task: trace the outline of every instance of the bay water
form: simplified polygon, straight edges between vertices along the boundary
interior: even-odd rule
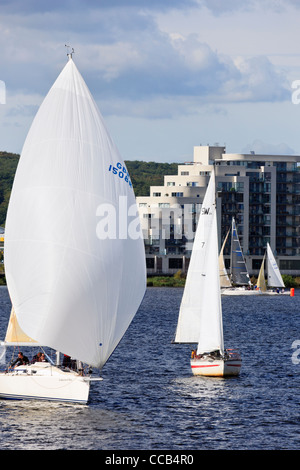
[[[213,450],[297,450],[300,444],[300,292],[295,291],[295,296],[222,297],[225,347],[238,347],[242,355],[242,367],[240,376],[226,379],[197,377],[192,376],[189,362],[192,345],[172,344],[175,331],[183,288],[148,288],[139,310],[124,337],[102,371],[103,381],[92,383],[89,405],[78,405],[30,401],[0,400],[1,450],[95,450],[110,451],[167,450],[179,452]],[[7,287],[0,287],[0,339],[4,338],[11,307]]]

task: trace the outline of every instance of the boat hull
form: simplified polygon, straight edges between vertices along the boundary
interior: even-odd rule
[[[286,295],[290,296],[291,295],[289,291],[280,292],[274,291],[265,291],[267,292],[262,292],[262,295],[270,295],[277,296]]]
[[[222,377],[231,376],[236,376],[240,374],[241,366],[242,362],[240,356],[229,358],[224,359],[224,358],[217,359],[205,356],[206,357],[200,358],[196,357],[191,360],[191,367],[193,375],[198,376]]]
[[[80,375],[76,372],[69,370],[63,370],[55,366],[48,364],[41,366],[34,365],[20,366],[11,371],[0,374],[0,398],[7,399],[22,400],[27,399],[66,402],[86,404],[89,396],[90,383],[89,378]]]
[[[258,295],[262,295],[262,292],[259,290],[249,290],[242,288],[226,288],[221,290],[221,294],[224,295],[244,295],[249,296]]]

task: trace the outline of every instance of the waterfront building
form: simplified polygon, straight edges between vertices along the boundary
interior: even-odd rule
[[[252,152],[248,154],[227,154],[224,146],[194,146],[193,161],[178,165],[178,174],[165,176],[163,186],[151,186],[149,196],[137,198],[145,245],[148,274],[173,274],[179,270],[187,271],[196,226],[212,166],[215,167],[217,195],[217,204],[219,243],[221,245],[231,224],[232,217],[236,218],[237,227],[249,274],[257,276],[268,241],[273,251],[282,274],[300,275],[300,175],[298,168],[300,156],[290,155],[259,155]],[[230,260],[230,243],[225,247],[225,263],[229,268]]]

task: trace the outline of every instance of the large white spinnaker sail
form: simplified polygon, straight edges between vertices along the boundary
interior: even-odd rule
[[[180,309],[176,334],[175,338],[175,342],[182,343],[198,343],[197,355],[208,351],[219,350],[223,353],[224,348],[223,339],[222,310],[221,305],[218,251],[217,225],[215,191],[215,176],[213,170],[210,179],[203,202],[194,242],[183,296]]]
[[[107,131],[101,115],[71,56],[44,100],[32,124],[24,145],[17,170],[8,209],[5,236],[5,266],[7,282],[12,302],[20,326],[25,333],[36,341],[99,368],[103,366],[123,336],[138,308],[144,295],[146,282],[144,245],[139,226],[134,194],[126,167]],[[106,235],[96,224],[105,225],[110,224]],[[132,222],[130,236],[123,225]],[[121,205],[123,212],[118,213]]]

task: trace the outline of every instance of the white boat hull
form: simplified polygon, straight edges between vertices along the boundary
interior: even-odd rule
[[[289,291],[280,292],[274,291],[265,291],[267,292],[262,292],[262,295],[276,295],[274,296],[288,295],[290,296],[291,295]]]
[[[249,296],[258,295],[262,295],[262,292],[259,290],[253,290],[241,288],[226,288],[221,290],[221,294],[224,295],[245,295]]]
[[[38,363],[28,366],[20,366],[10,371],[4,373],[0,373],[0,398],[20,400],[25,399],[45,400],[67,402],[86,404],[89,396],[90,383],[90,379],[70,370],[64,370],[52,365],[48,363]]]
[[[191,366],[193,375],[200,376],[222,377],[229,376],[236,376],[240,374],[241,366],[242,362],[239,354],[233,354],[232,357],[220,358],[213,358],[209,356],[200,357],[196,357],[191,359]]]

